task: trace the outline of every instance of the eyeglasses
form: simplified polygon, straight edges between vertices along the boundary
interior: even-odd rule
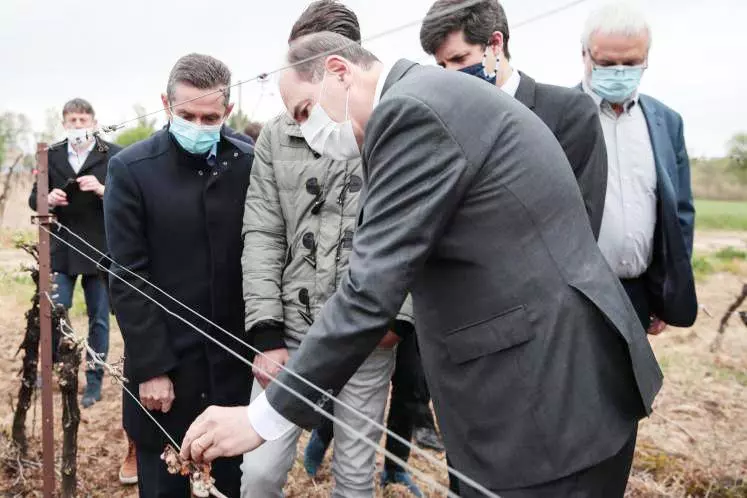
[[[627,69],[639,69],[644,70],[648,68],[647,58],[642,63],[636,64],[602,64],[595,59],[591,54],[591,52],[587,50],[586,52],[589,58],[592,63],[592,70],[598,70],[602,69],[611,70],[617,68],[618,70]]]

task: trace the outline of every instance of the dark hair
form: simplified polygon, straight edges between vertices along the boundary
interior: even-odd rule
[[[74,98],[67,102],[64,106],[62,112],[63,120],[68,113],[79,113],[88,114],[95,117],[95,113],[93,108],[91,104],[87,101],[81,98]]]
[[[246,126],[244,130],[244,134],[252,138],[256,142],[261,131],[263,127],[263,123],[254,121],[249,121]]]
[[[325,71],[324,64],[326,57],[332,55],[337,55],[367,70],[378,60],[372,53],[365,49],[358,43],[338,34],[330,32],[322,32],[304,36],[291,43],[287,58],[289,64],[293,65],[295,70],[304,81],[315,81],[322,77]]]
[[[316,0],[309,5],[294,24],[289,37],[289,43],[305,35],[326,31],[333,32],[357,42],[361,41],[360,27],[356,14],[346,6],[334,0]]]
[[[497,0],[484,0],[459,9],[459,4],[475,2],[472,0],[437,0],[430,8],[423,22],[420,33],[421,46],[426,53],[433,55],[444,42],[447,36],[454,32],[463,31],[465,40],[472,45],[478,44],[485,47],[493,33],[497,31],[502,33],[504,42],[503,49],[506,59],[510,59],[509,43],[509,28],[505,11]]]
[[[213,89],[219,86],[225,87],[224,93],[226,106],[228,105],[230,97],[230,89],[231,73],[228,67],[222,62],[210,56],[194,53],[183,56],[179,59],[171,70],[167,86],[167,97],[171,103],[176,83],[185,83],[196,88],[206,90]]]

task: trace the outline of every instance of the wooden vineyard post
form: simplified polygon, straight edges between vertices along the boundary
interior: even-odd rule
[[[46,143],[38,143],[37,148],[38,171],[37,176],[37,213],[36,220],[39,226],[38,244],[39,260],[39,294],[41,349],[42,402],[43,498],[52,498],[55,487],[55,472],[53,418],[52,366],[52,315],[51,304],[48,298],[51,294],[50,234],[46,231],[50,225],[50,218],[48,202],[48,147]]]

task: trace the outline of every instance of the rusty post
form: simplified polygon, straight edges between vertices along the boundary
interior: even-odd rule
[[[47,296],[52,296],[50,277],[51,273],[50,250],[50,234],[44,229],[49,227],[48,184],[48,148],[46,143],[38,143],[37,148],[37,221],[39,225],[39,241],[38,245],[39,259],[39,293],[41,350],[42,398],[43,485],[43,498],[52,498],[55,487],[54,435],[53,430],[52,353],[52,328],[51,305]]]

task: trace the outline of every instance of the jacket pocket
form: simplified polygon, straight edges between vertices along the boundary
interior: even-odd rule
[[[525,306],[517,306],[490,318],[447,333],[445,340],[448,353],[452,361],[458,364],[465,363],[472,360],[514,347],[532,340],[536,334],[526,315]]]

